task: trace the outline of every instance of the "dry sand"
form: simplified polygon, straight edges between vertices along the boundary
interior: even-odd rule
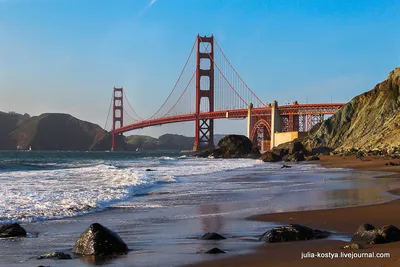
[[[362,267],[382,266],[389,267],[400,266],[400,242],[395,242],[387,244],[373,245],[366,245],[366,249],[358,250],[345,250],[340,248],[348,242],[334,240],[315,240],[311,241],[303,241],[262,245],[253,253],[248,255],[238,256],[192,265],[196,266],[300,266],[322,266],[326,267],[335,266],[364,266]],[[400,199],[387,203],[368,206],[323,210],[281,213],[258,215],[248,218],[254,220],[285,223],[296,223],[323,230],[331,230],[345,234],[352,234],[360,224],[370,223],[377,227],[387,224],[392,224],[400,228]],[[400,178],[400,166],[385,166],[385,163],[391,162],[398,163],[399,159],[395,160],[381,157],[365,157],[363,160],[357,159],[353,156],[346,157],[336,156],[325,156],[321,158],[320,164],[326,167],[333,167],[350,168],[358,170],[381,171],[383,177],[387,177]],[[359,253],[363,252],[386,253],[390,253],[390,258],[380,259],[375,258],[349,259],[301,259],[301,252],[333,252],[344,253],[354,252]],[[392,193],[399,194],[400,190],[393,190]]]

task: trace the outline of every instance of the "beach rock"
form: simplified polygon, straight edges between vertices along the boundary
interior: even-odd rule
[[[362,249],[364,248],[361,244],[351,243],[353,244],[346,245],[342,248],[344,249]]]
[[[260,156],[258,149],[254,148],[252,143],[250,139],[243,135],[227,135],[221,139],[218,143],[218,148],[217,150],[221,153],[220,157],[225,158],[239,158],[250,157],[255,156],[256,158]],[[258,155],[256,155],[257,153],[258,151]],[[215,153],[216,151],[212,152]]]
[[[286,147],[280,147],[284,145],[285,144],[283,144],[276,147],[275,147],[272,149],[270,151],[275,154],[280,156],[282,158],[288,154],[289,154],[289,150],[288,147],[289,145],[284,146]]]
[[[377,229],[372,230],[366,231],[362,233],[358,233],[354,234],[351,240],[353,242],[358,242],[372,244],[378,244],[387,243],[385,239],[382,235],[379,234]]]
[[[399,166],[400,164],[400,163],[388,162],[390,163],[385,163],[385,166]]]
[[[207,254],[217,254],[226,253],[226,252],[216,247],[214,248],[213,248],[205,252]]]
[[[26,230],[17,223],[13,223],[15,224],[9,224],[1,225],[0,228],[0,238],[17,237],[26,237]]]
[[[38,259],[58,259],[63,260],[68,259],[72,259],[71,255],[67,254],[68,253],[58,252],[52,252],[54,253],[50,253],[44,254],[38,257]]]
[[[368,224],[364,224],[359,227],[354,234],[352,238],[352,242],[362,242],[370,244],[378,244],[399,241],[400,239],[400,230],[396,227],[392,225],[386,225],[376,230],[372,225]]]
[[[282,160],[282,158],[278,155],[270,151],[268,151],[262,154],[260,159],[264,162],[277,162]]]
[[[303,153],[299,152],[295,152],[294,154],[290,154],[286,155],[283,159],[287,162],[292,162],[305,161],[305,158]]]
[[[392,225],[385,225],[378,229],[378,233],[388,242],[392,242],[399,241],[400,239],[400,230],[396,227]]]
[[[291,168],[293,167],[286,165],[284,165],[280,168]]]
[[[362,233],[366,231],[374,230],[376,228],[372,225],[367,223],[365,224],[364,224],[358,227],[356,231],[356,235],[358,233]]]
[[[325,231],[315,230],[305,226],[295,224],[291,224],[287,226],[276,227],[264,233],[259,239],[265,243],[272,243],[285,242],[305,240],[325,238],[329,236],[330,233]]]
[[[288,154],[293,154],[297,152],[299,152],[306,155],[307,151],[302,143],[303,142],[297,141],[293,141],[295,142],[291,142],[289,148]]]
[[[155,171],[152,169],[147,169],[144,171],[148,172]]]
[[[199,239],[206,240],[221,240],[226,239],[226,238],[217,233],[214,232],[210,232],[205,234]]]
[[[84,255],[105,255],[125,253],[128,251],[128,247],[120,237],[119,235],[107,228],[98,223],[94,223],[87,228],[84,233],[81,234],[79,238],[78,238],[72,251],[77,254]]]
[[[317,156],[313,156],[308,158],[307,157],[307,161],[317,161],[321,159]]]
[[[196,157],[206,158],[213,154],[216,149],[212,148],[208,149],[206,149],[199,152],[201,153],[195,154],[195,158]]]

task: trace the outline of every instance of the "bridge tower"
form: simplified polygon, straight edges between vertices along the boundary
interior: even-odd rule
[[[198,34],[196,44],[197,48],[196,57],[196,75],[195,79],[196,97],[195,108],[196,112],[195,129],[195,137],[193,151],[196,151],[200,149],[214,148],[214,119],[199,119],[200,112],[214,112],[214,38],[212,34],[209,38],[206,36],[202,37]],[[207,106],[209,110],[201,110],[201,106]],[[205,104],[201,105],[203,100]]]
[[[112,136],[112,146],[111,150],[114,151],[119,151],[124,150],[123,139],[123,134],[121,133],[114,134],[115,129],[119,128],[123,126],[123,88],[118,88],[114,87],[113,94],[113,115]]]

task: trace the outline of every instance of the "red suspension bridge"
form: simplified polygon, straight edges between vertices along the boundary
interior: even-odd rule
[[[276,133],[308,132],[314,125],[324,120],[325,115],[333,114],[345,104],[341,103],[319,104],[299,104],[295,102],[291,105],[278,106],[277,102],[266,104],[253,92],[234,68],[213,36],[207,37],[202,37],[198,35],[184,66],[174,86],[164,102],[153,115],[145,119],[141,118],[129,102],[122,88],[114,88],[112,99],[108,114],[107,122],[112,112],[112,150],[121,150],[122,147],[117,140],[121,140],[124,132],[165,124],[191,121],[195,121],[195,136],[193,150],[214,147],[214,119],[222,119],[247,118],[247,136],[264,151],[276,145],[286,137],[278,137]]]

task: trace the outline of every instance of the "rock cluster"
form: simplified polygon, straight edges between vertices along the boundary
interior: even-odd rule
[[[255,158],[255,159],[260,157],[260,153],[258,148],[254,147],[250,139],[243,135],[227,135],[218,142],[218,148],[214,149],[208,149],[203,151],[195,156],[201,157],[220,158]]]
[[[282,242],[299,241],[304,240],[319,239],[328,237],[330,234],[329,232],[320,230],[312,229],[308,227],[296,224],[291,224],[287,226],[276,227],[264,233],[259,239],[265,243],[277,243]]]
[[[392,225],[386,225],[381,227],[377,229],[370,224],[363,224],[357,229],[352,238],[352,242],[358,242],[370,244],[376,244],[387,243],[391,242],[400,241],[400,230],[396,227]]]

